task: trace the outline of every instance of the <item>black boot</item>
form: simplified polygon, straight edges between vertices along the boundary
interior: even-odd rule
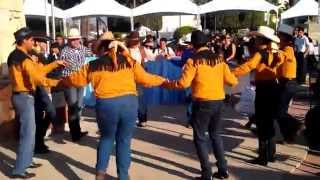
[[[137,125],[139,127],[146,127],[147,125],[147,114],[144,114],[138,113],[138,119],[139,121]]]
[[[273,139],[272,139],[268,141],[268,162],[275,162],[276,158],[276,144]]]
[[[263,141],[259,140],[258,158],[254,159],[251,163],[260,165],[265,166],[267,166],[268,162],[268,141]]]

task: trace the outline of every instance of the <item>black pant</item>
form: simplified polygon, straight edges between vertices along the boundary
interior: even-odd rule
[[[277,115],[278,91],[278,84],[275,80],[271,80],[269,81],[264,81],[256,82],[256,89],[255,108],[256,112],[255,113],[257,123],[258,139],[264,141],[269,140],[273,138],[275,134],[274,124],[274,120]]]
[[[80,136],[81,132],[80,121],[83,103],[83,95],[84,89],[82,88],[76,88],[70,87],[72,88],[65,89],[64,92],[65,97],[68,107],[68,121],[70,132],[72,139],[76,139]]]
[[[35,109],[36,129],[36,135],[35,148],[42,148],[45,146],[44,142],[44,138],[45,136],[50,123],[56,123],[57,121],[56,113],[55,108],[48,94],[44,88],[42,87],[37,87],[35,94]]]
[[[292,99],[296,91],[297,86],[297,82],[294,80],[280,79],[279,88],[279,93],[278,113],[278,117],[280,118],[286,116],[286,115],[288,111],[290,102]]]
[[[223,101],[202,101],[204,102],[195,101],[193,102],[193,107],[191,124],[193,128],[194,140],[195,145],[200,162],[201,165],[202,175],[203,178],[211,178],[212,174],[212,169],[209,160],[208,138],[206,136],[206,132],[210,133],[209,134],[210,142],[212,146],[214,155],[217,161],[217,167],[220,172],[227,172],[227,163],[225,159],[224,153],[223,142],[221,135],[222,127],[221,110],[223,105]]]
[[[300,52],[298,53],[296,53],[297,65],[297,82],[300,84],[304,84],[306,80],[307,67],[307,63],[304,56],[304,53]]]
[[[285,140],[292,140],[292,135],[295,135],[295,131],[296,131],[298,127],[296,123],[297,121],[291,116],[288,113],[289,106],[290,102],[294,95],[296,91],[297,84],[295,80],[290,80],[282,79],[280,80],[279,89],[279,94],[278,111],[277,120],[279,125],[280,131]]]

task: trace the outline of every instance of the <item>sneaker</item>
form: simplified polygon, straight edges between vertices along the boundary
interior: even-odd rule
[[[214,178],[221,179],[228,179],[229,178],[229,174],[226,170],[226,172],[218,172],[214,173],[212,177]]]
[[[26,173],[20,174],[13,174],[11,177],[11,179],[30,179],[35,177],[37,175],[33,173],[24,172]]]

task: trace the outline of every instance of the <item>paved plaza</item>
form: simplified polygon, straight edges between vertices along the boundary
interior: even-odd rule
[[[136,129],[132,147],[132,165],[130,171],[131,178],[134,180],[176,180],[191,179],[199,174],[199,165],[192,140],[192,130],[185,127],[186,121],[185,110],[185,106],[155,106],[149,111],[150,117],[150,121],[147,128],[140,129]],[[239,179],[244,180],[250,179],[269,180],[283,180],[287,179],[302,180],[315,180],[319,178],[310,173],[298,169],[307,156],[307,148],[302,145],[277,145],[277,157],[278,161],[274,163],[270,163],[269,167],[265,167],[249,164],[248,161],[256,156],[257,141],[252,133],[243,126],[248,120],[235,112],[229,107],[225,107],[223,115],[224,117],[224,141],[228,163],[230,168],[231,180],[235,180]],[[89,130],[89,135],[78,143],[72,143],[68,133],[47,138],[47,143],[52,151],[50,154],[38,156],[35,158],[37,162],[41,162],[44,166],[38,169],[31,171],[37,174],[36,179],[42,180],[83,179],[94,179],[97,143],[99,134],[95,120],[95,112],[91,109],[87,109],[83,118],[82,123],[83,130]],[[12,167],[14,163],[15,155],[14,151],[15,145],[14,141],[1,141],[0,152],[0,179],[8,179]],[[109,164],[108,173],[111,180],[116,178],[116,169],[114,156],[112,156]],[[305,111],[302,107],[292,111],[299,115]],[[210,158],[214,167],[215,160],[212,155]],[[300,104],[296,106],[304,107]]]

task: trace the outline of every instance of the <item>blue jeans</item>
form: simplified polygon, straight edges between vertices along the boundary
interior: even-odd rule
[[[35,120],[34,101],[34,97],[28,94],[22,93],[20,94],[14,94],[12,98],[14,108],[20,124],[20,134],[19,143],[17,151],[17,156],[15,166],[12,173],[15,175],[23,174],[26,170],[32,163],[35,141],[35,133],[36,129]]]
[[[223,104],[223,101],[194,101],[193,103],[192,120],[191,124],[193,128],[194,140],[195,145],[200,162],[201,165],[202,175],[203,178],[211,178],[212,174],[212,169],[209,161],[209,157],[208,140],[206,136],[206,132],[208,132],[214,155],[217,161],[217,167],[219,172],[227,172],[227,163],[225,159],[224,152],[222,137],[221,138],[222,125],[221,112]]]
[[[116,148],[116,159],[118,178],[121,180],[128,180],[128,171],[130,166],[131,160],[131,141],[135,127],[135,123],[137,116],[138,104],[137,97],[133,95],[104,99],[97,99],[96,104],[97,120],[99,129],[101,133],[100,142],[99,140],[97,155],[97,161],[96,168],[97,172],[105,172],[107,168],[110,155],[112,151],[115,142]]]
[[[72,87],[64,90],[65,97],[68,107],[68,119],[69,127],[72,138],[76,138],[75,139],[79,137],[81,132],[80,122],[81,114],[83,106],[83,100],[84,88],[76,88]]]

